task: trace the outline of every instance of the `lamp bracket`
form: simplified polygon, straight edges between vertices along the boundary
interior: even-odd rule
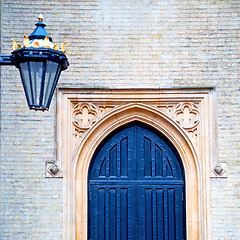
[[[0,65],[14,65],[14,62],[12,60],[12,56],[10,55],[0,55]]]

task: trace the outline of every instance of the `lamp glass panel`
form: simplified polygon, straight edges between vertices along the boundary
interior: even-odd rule
[[[60,68],[58,63],[50,61],[47,61],[46,70],[45,80],[44,87],[43,102],[43,106],[46,108],[48,108],[50,104],[55,88],[59,77],[59,70]]]
[[[28,104],[30,107],[33,103],[33,91],[32,84],[30,80],[29,71],[29,66],[28,62],[23,62],[25,63],[20,63],[20,67],[19,69],[24,89]]]
[[[42,62],[36,62],[34,61],[21,63],[19,68],[25,92],[29,107],[36,110],[43,109],[48,109],[50,104],[60,75],[61,69],[61,64],[48,60],[46,60]]]
[[[43,76],[43,64],[45,63],[41,62],[30,62],[29,64],[29,68],[31,77],[30,81],[32,81],[33,93],[33,105],[38,106],[40,106],[40,94],[42,82]]]

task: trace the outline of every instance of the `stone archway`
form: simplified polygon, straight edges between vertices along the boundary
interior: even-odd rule
[[[75,188],[76,190],[76,239],[87,239],[87,178],[88,168],[93,155],[97,147],[107,135],[119,127],[133,121],[138,121],[150,125],[165,135],[173,144],[178,151],[184,166],[186,177],[186,215],[187,235],[187,239],[199,239],[198,228],[199,207],[198,204],[198,179],[197,172],[198,160],[193,149],[189,144],[187,136],[167,117],[154,109],[148,106],[141,104],[128,104],[117,109],[104,119],[98,124],[94,126],[91,132],[89,132],[89,136],[86,136],[82,143],[78,148],[79,154],[77,152],[78,158],[76,164],[76,178],[75,176],[76,184]]]
[[[87,233],[88,173],[89,165],[95,151],[101,142],[112,132],[121,126],[136,121],[141,122],[152,127],[167,137],[177,150],[182,160],[185,173],[186,201],[186,231],[187,239],[202,240],[211,240],[210,226],[209,195],[209,167],[210,161],[214,147],[210,135],[206,139],[206,133],[201,126],[203,124],[213,124],[209,122],[209,116],[203,116],[208,112],[210,91],[202,93],[198,91],[198,95],[192,95],[188,93],[185,97],[178,93],[174,96],[172,92],[164,95],[164,102],[161,98],[161,90],[134,90],[131,96],[131,90],[118,90],[114,91],[104,90],[92,90],[89,92],[81,91],[65,90],[60,92],[58,100],[59,108],[59,124],[58,131],[59,135],[58,152],[59,163],[62,162],[64,176],[64,239],[76,239],[87,240]],[[172,105],[172,112],[169,111],[169,105]],[[204,145],[202,141],[202,136],[205,136]],[[132,97],[135,93],[135,100],[133,101]],[[126,100],[126,95],[131,97]],[[141,92],[145,91],[145,95]]]

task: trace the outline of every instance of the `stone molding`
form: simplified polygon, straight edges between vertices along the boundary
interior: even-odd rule
[[[77,140],[82,137],[87,130],[106,113],[119,105],[115,105],[107,106],[84,102],[76,103],[73,107],[73,119],[72,121],[75,128],[75,132],[74,134]],[[164,104],[155,107],[160,109],[170,116],[184,129],[192,136],[194,141],[196,140],[194,136],[198,133],[199,115],[199,110],[196,104],[192,102],[180,102],[179,104],[171,105],[171,106]]]
[[[140,89],[77,89],[59,88],[57,96],[57,166],[62,169],[64,188],[64,239],[87,239],[87,182],[88,166],[97,147],[107,135],[120,126],[132,121],[140,121],[152,126],[167,136],[177,149],[182,159],[186,177],[186,203],[187,225],[187,238],[197,240],[211,240],[211,231],[210,222],[211,218],[210,205],[210,177],[224,177],[226,170],[217,160],[217,154],[215,102],[215,92],[213,88]]]

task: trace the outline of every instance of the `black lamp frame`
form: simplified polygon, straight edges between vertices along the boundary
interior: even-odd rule
[[[52,39],[46,31],[45,28],[46,25],[43,22],[43,16],[40,14],[38,18],[39,21],[35,24],[36,26],[35,30],[28,37],[24,34],[24,44],[22,48],[20,44],[17,45],[15,41],[12,39],[14,51],[9,55],[0,55],[0,65],[15,65],[19,69],[28,104],[30,109],[39,110],[48,110],[49,106],[59,78],[62,71],[66,70],[69,64],[66,54],[65,47],[66,41],[62,44],[61,51],[56,44],[53,46]],[[38,67],[42,72],[41,77],[39,76],[37,81],[38,85],[36,87],[36,75],[33,75]],[[46,74],[54,74],[50,82],[50,75],[47,81],[46,89],[44,85],[45,83],[45,78]],[[41,63],[37,68],[32,63]],[[55,66],[51,65],[53,62]],[[49,73],[51,69],[53,72]],[[44,97],[44,103],[42,102]],[[49,47],[52,45],[53,47]]]
[[[39,110],[43,110],[41,111],[48,110],[48,109],[58,81],[61,71],[62,71],[66,70],[69,65],[69,63],[66,56],[63,52],[56,50],[55,50],[48,48],[41,47],[39,48],[30,47],[26,48],[23,48],[16,50],[11,53],[11,55],[1,55],[0,58],[0,65],[15,65],[20,71],[20,64],[22,63],[29,62],[27,63],[34,62],[42,62],[43,64],[43,72],[45,73],[46,71],[46,65],[47,61],[55,62],[55,63],[59,64],[57,71],[55,75],[53,86],[51,88],[49,96],[50,96],[46,105],[48,107],[42,107],[43,89],[44,79],[42,79],[41,83],[40,104],[38,105],[31,105],[28,97],[26,93],[26,95],[27,101],[30,109]],[[24,81],[22,81],[24,88],[25,90],[26,88]],[[45,78],[45,74],[44,73],[41,77]],[[29,76],[31,79],[31,75],[29,71]],[[21,75],[22,80],[23,76]],[[21,74],[21,70],[20,73]]]

